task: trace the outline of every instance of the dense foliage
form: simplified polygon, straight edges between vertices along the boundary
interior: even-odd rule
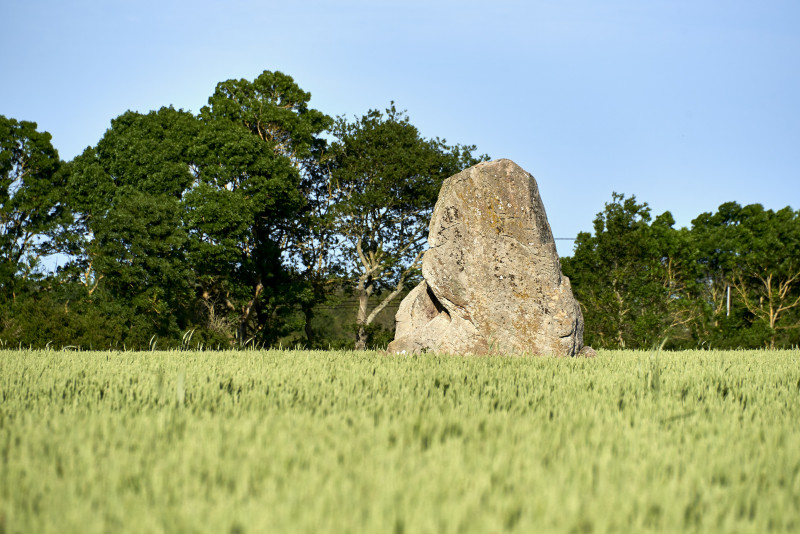
[[[616,193],[594,221],[594,234],[582,233],[577,238],[574,256],[562,259],[563,272],[570,278],[586,319],[586,341],[596,347],[613,348],[644,348],[666,342],[668,347],[788,347],[800,344],[800,213],[788,207],[775,212],[756,204],[743,207],[734,202],[723,204],[717,213],[703,213],[692,222],[691,228],[674,229],[674,220],[668,211],[652,220],[648,205]]]
[[[393,103],[385,111],[371,110],[361,117],[334,119],[308,106],[311,96],[283,73],[266,71],[253,80],[222,81],[197,115],[167,106],[145,114],[129,111],[114,119],[102,139],[68,163],[60,160],[48,133],[38,131],[35,123],[0,117],[0,345],[112,348],[178,347],[190,339],[207,347],[302,345],[313,348],[381,346],[391,339],[396,303],[420,278],[420,257],[426,245],[429,218],[443,179],[484,159],[473,147],[425,137]],[[786,347],[800,344],[800,213],[788,207],[773,213],[759,205],[723,204],[716,213],[701,214],[689,228],[676,229],[668,212],[652,219],[648,205],[616,193],[595,220],[594,232],[578,235],[574,256],[562,261],[586,317],[586,342],[603,348],[650,347],[666,339],[670,347]]]
[[[365,349],[368,339],[367,328],[387,304],[400,295],[419,274],[422,255],[426,247],[429,221],[443,180],[482,160],[473,156],[474,146],[448,146],[445,140],[425,140],[402,112],[393,105],[384,114],[373,110],[359,120],[351,123],[342,118],[336,121],[332,132],[336,139],[330,151],[331,185],[336,233],[341,236],[345,272],[354,280],[358,301],[356,349]],[[369,308],[369,296],[382,289],[388,289],[384,298],[373,308]]]
[[[47,133],[37,132],[35,124],[0,117],[2,183],[0,253],[0,343],[11,346],[170,347],[193,340],[206,346],[223,348],[298,342],[313,347],[385,343],[390,327],[388,306],[418,278],[418,255],[426,240],[426,222],[443,179],[477,162],[470,147],[426,139],[393,104],[386,116],[372,109],[362,118],[335,120],[308,105],[311,96],[284,73],[266,71],[254,80],[230,80],[220,83],[198,115],[168,107],[145,114],[129,111],[114,119],[102,139],[68,164],[60,161]],[[365,232],[369,242],[354,234],[359,222],[381,219]],[[357,273],[358,251],[370,257],[369,273]],[[41,258],[59,252],[59,269],[48,269]],[[356,291],[367,316],[342,303],[350,303]],[[331,311],[350,311],[350,318],[332,317]]]
[[[796,532],[800,525],[800,353],[793,351],[695,351],[670,353],[600,351],[597,359],[489,358],[431,355],[402,357],[363,352],[124,352],[0,351],[0,531],[49,533],[154,532],[526,532]]]
[[[6,301],[14,298],[30,277],[35,276],[35,268],[40,258],[50,252],[56,240],[54,233],[65,214],[64,197],[64,188],[67,176],[55,150],[52,146],[50,133],[38,131],[35,123],[10,119],[0,115],[0,299]]]

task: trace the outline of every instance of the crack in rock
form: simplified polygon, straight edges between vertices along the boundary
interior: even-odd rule
[[[396,316],[397,326],[395,340],[387,347],[390,352],[436,351],[469,354],[504,353],[548,354],[569,356],[593,354],[583,347],[583,319],[567,278],[562,275],[553,237],[534,177],[509,160],[481,163],[445,180],[431,218],[429,238],[430,248],[425,252],[422,263],[423,280],[401,303]],[[501,227],[507,223],[513,225],[513,234]]]

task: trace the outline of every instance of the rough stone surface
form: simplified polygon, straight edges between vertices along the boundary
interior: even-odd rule
[[[511,160],[503,159],[479,164],[445,180],[432,216],[429,235],[429,249],[423,257],[422,271],[424,280],[405,297],[397,311],[395,340],[387,348],[394,353],[432,351],[466,354],[517,353],[570,356],[594,354],[589,347],[583,350],[583,320],[579,305],[573,296],[568,278],[562,275],[554,241],[535,179]]]

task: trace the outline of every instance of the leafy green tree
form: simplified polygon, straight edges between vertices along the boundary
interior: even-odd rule
[[[340,236],[338,248],[343,272],[353,283],[359,302],[355,347],[358,351],[366,347],[369,326],[380,311],[418,277],[421,259],[426,243],[429,220],[443,180],[482,160],[473,156],[474,146],[447,145],[445,140],[423,138],[404,112],[398,111],[393,104],[384,113],[373,109],[352,123],[340,116],[332,130],[335,140],[331,147],[327,161],[330,166],[330,194],[336,234]],[[369,303],[370,295],[388,289],[385,297],[370,310]]]
[[[325,141],[318,135],[330,127],[331,119],[323,113],[308,106],[311,94],[302,90],[291,77],[280,72],[265,71],[252,81],[243,79],[226,81],[218,84],[206,107],[201,110],[201,117],[205,120],[224,120],[241,125],[268,145],[275,154],[287,158],[294,166],[299,168],[325,146]]]
[[[660,215],[651,223],[650,209],[646,203],[637,203],[635,198],[613,193],[612,200],[594,220],[594,235],[582,231],[578,236],[573,257],[561,259],[564,272],[570,279],[577,298],[581,304],[586,323],[587,342],[599,347],[638,348],[653,345],[669,333],[685,339],[689,337],[687,325],[700,313],[692,303],[692,293],[695,289],[690,237],[687,232],[673,229],[674,220],[669,212]]]
[[[128,112],[113,120],[111,127],[94,148],[90,148],[73,161],[70,182],[70,201],[76,217],[73,229],[76,247],[74,260],[65,270],[84,286],[84,299],[97,302],[102,294],[107,300],[96,305],[125,304],[114,309],[127,326],[126,339],[140,346],[152,335],[175,337],[191,323],[193,275],[186,257],[187,231],[182,221],[181,197],[194,178],[190,170],[190,152],[202,126],[192,114],[169,107],[145,114]]]
[[[57,229],[70,217],[63,204],[66,174],[56,151],[51,144],[51,135],[46,132],[38,132],[36,123],[17,120],[0,116],[0,299],[15,299],[21,282],[26,280],[34,273],[40,258],[54,252],[58,245]]]
[[[286,332],[283,327],[297,304],[303,304],[307,286],[294,274],[289,257],[298,257],[299,244],[310,241],[309,198],[307,194],[319,180],[312,172],[325,143],[320,135],[330,124],[330,118],[307,105],[311,95],[301,90],[292,78],[279,72],[265,71],[254,80],[230,80],[220,83],[200,114],[204,127],[195,149],[194,164],[195,181],[184,200],[193,258],[201,288],[201,297],[210,320],[224,325],[227,320],[235,322],[239,341],[255,340],[273,342]]]
[[[209,326],[223,330],[232,328],[240,343],[257,336],[263,341],[271,341],[275,337],[277,326],[275,312],[291,296],[287,291],[290,280],[282,261],[282,247],[293,218],[302,205],[303,200],[297,188],[299,181],[296,170],[283,158],[277,157],[264,143],[237,124],[218,121],[206,125],[199,140],[195,162],[196,182],[187,192],[183,202],[186,222],[189,229],[191,263],[196,273],[202,301],[208,315]]]
[[[701,297],[704,289],[697,260],[698,253],[694,235],[686,228],[674,229],[675,220],[669,211],[655,218],[649,230],[652,241],[651,249],[658,260],[651,273],[660,281],[662,289],[661,297],[652,309],[660,315],[656,332],[659,339],[667,338],[667,346],[674,348],[694,348],[697,344],[695,326],[703,317],[706,312],[706,307]]]
[[[703,213],[693,221],[692,231],[698,241],[707,299],[712,304],[715,323],[731,322],[726,288],[732,288],[733,294],[732,304],[734,319],[746,312],[746,318],[754,332],[761,332],[761,343],[774,347],[800,326],[796,312],[800,305],[800,213],[787,207],[777,211],[767,210],[760,204],[743,206],[731,201],[720,206],[716,213]]]
[[[308,346],[315,348],[325,348],[331,346],[332,339],[326,334],[332,324],[325,316],[316,321],[318,308],[340,303],[345,283],[345,278],[340,261],[336,253],[336,247],[340,239],[336,232],[335,210],[332,203],[331,186],[325,165],[316,159],[304,168],[301,190],[306,202],[297,219],[297,237],[291,244],[291,265],[297,272],[297,277],[303,282],[297,300],[304,317],[304,332]]]

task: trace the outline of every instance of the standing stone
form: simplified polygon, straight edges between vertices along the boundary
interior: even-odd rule
[[[432,351],[454,353],[491,354],[524,353],[571,356],[594,354],[589,347],[582,351],[584,323],[578,302],[574,299],[568,278],[563,276],[554,241],[535,179],[511,160],[503,159],[476,165],[444,181],[431,221],[428,240],[430,249],[424,254],[422,265],[423,281],[406,296],[397,311],[395,340],[387,348],[394,353]]]

